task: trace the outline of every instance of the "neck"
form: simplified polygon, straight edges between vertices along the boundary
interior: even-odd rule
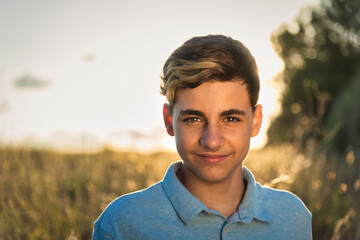
[[[242,175],[242,168],[237,169],[236,174],[235,173],[227,179],[217,182],[209,182],[199,178],[198,176],[191,171],[186,170],[183,165],[182,169],[177,175],[177,176],[181,183],[197,198],[205,204],[208,208],[219,212],[223,215],[228,219],[232,216],[232,214],[238,210],[238,207],[242,200],[245,192],[246,187]]]

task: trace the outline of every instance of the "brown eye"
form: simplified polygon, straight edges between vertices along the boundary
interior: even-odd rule
[[[226,122],[238,122],[241,120],[235,117],[227,117],[223,120]]]
[[[196,117],[189,117],[185,119],[184,118],[184,122],[200,122],[201,121],[200,118]]]

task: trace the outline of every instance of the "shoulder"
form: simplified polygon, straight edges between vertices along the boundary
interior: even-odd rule
[[[165,196],[163,192],[161,183],[158,183],[146,189],[124,195],[121,196],[113,201],[109,204],[101,215],[99,219],[104,218],[116,218],[127,216],[130,214],[133,215],[142,212],[147,208],[152,208],[159,205],[155,203],[162,202]]]
[[[150,218],[160,211],[160,208],[168,205],[166,196],[163,191],[161,182],[160,182],[146,189],[121,196],[110,203],[96,221],[95,223],[93,235],[95,236],[100,235],[106,235],[117,236],[120,234],[119,229],[125,231],[132,226],[137,225],[143,218]],[[94,240],[99,238],[93,237]]]
[[[272,204],[278,203],[279,204],[291,204],[295,207],[304,208],[306,208],[302,201],[299,197],[292,193],[288,191],[276,189],[274,188],[263,186],[261,184],[257,183],[257,191],[258,195],[262,198],[266,198],[267,202],[268,201],[270,200],[274,202]]]
[[[312,231],[311,214],[301,199],[294,194],[288,191],[278,190],[273,188],[265,187],[257,183],[256,186],[256,202],[257,216],[269,216],[269,226],[276,230],[274,233],[279,239],[283,239],[285,235],[289,239],[312,239]]]
[[[93,233],[93,239],[121,239],[125,236],[128,236],[138,231],[139,226],[143,226],[146,219],[150,219],[156,217],[156,215],[169,209],[169,202],[163,190],[162,182],[156,183],[158,184],[153,185],[146,189],[121,196],[110,203],[95,222]]]
[[[311,214],[310,212],[300,198],[294,194],[288,191],[280,190],[268,187],[263,186],[257,183],[257,196],[260,204],[267,207],[274,217],[275,216],[281,220],[291,219],[303,221],[311,221]]]

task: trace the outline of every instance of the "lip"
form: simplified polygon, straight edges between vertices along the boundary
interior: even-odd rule
[[[209,164],[217,164],[222,162],[231,154],[221,154],[203,153],[195,153],[196,156],[200,159]]]

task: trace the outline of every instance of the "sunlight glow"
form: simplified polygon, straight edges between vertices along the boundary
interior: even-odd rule
[[[22,8],[13,1],[3,2],[0,11],[0,34],[2,38],[0,49],[0,144],[28,144],[51,147],[84,149],[84,144],[91,148],[108,144],[121,147],[133,147],[142,149],[155,148],[174,149],[174,140],[166,135],[162,119],[162,105],[165,100],[159,93],[160,74],[163,64],[172,51],[193,36],[212,34],[221,34],[228,35],[243,42],[253,54],[258,63],[262,86],[259,103],[263,105],[264,113],[263,127],[258,137],[254,138],[252,147],[261,147],[266,141],[266,129],[272,116],[278,111],[278,92],[272,86],[272,79],[282,68],[282,63],[273,51],[270,41],[270,34],[283,22],[290,21],[295,15],[303,4],[318,2],[309,0],[286,1],[280,0],[231,1],[225,5],[220,2],[199,0],[188,9],[189,0],[179,3],[169,3],[162,0],[140,2],[136,1],[130,2],[107,0],[101,4],[93,2],[50,2],[46,4],[39,0],[29,1],[22,0]],[[33,85],[15,85],[14,81],[23,76],[29,76],[32,80]],[[135,138],[133,132],[142,133]]]

